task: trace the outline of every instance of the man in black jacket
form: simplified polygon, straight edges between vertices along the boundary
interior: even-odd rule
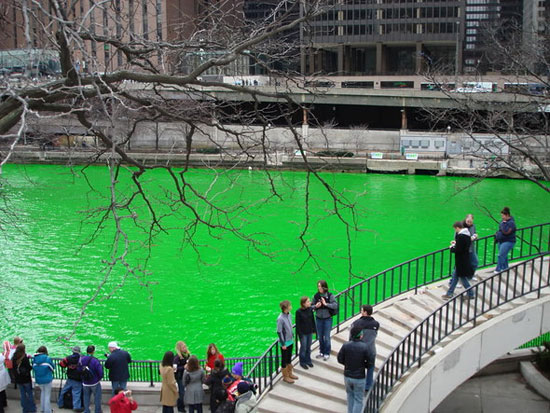
[[[337,359],[339,363],[345,365],[344,376],[347,396],[348,408],[348,413],[361,413],[363,406],[363,400],[365,380],[365,369],[370,365],[374,363],[374,355],[365,342],[361,340],[363,333],[360,327],[355,326],[350,329],[351,340],[343,345],[338,354]]]
[[[82,384],[81,371],[79,367],[80,355],[81,350],[79,346],[72,347],[72,354],[59,362],[60,366],[67,369],[67,379],[65,384],[59,395],[57,403],[59,408],[63,408],[63,399],[65,394],[70,390],[72,394],[73,409],[78,412],[82,412],[83,411],[81,399],[82,393]]]
[[[127,382],[129,378],[129,370],[128,366],[131,361],[131,357],[129,353],[119,348],[116,342],[110,342],[108,346],[110,353],[105,363],[105,367],[109,370],[109,379],[112,385],[112,394],[115,395],[114,391],[118,388],[125,390],[127,389]]]
[[[373,307],[370,305],[361,305],[361,317],[353,323],[351,327],[356,327],[361,328],[363,334],[362,337],[362,341],[366,343],[370,351],[374,356],[374,360],[376,357],[376,347],[375,343],[378,331],[380,326],[378,321],[377,321],[372,317],[373,311]],[[372,386],[375,366],[374,362],[367,367],[367,377],[365,385],[365,391],[368,391]],[[349,340],[352,340],[351,334]]]
[[[453,297],[454,291],[459,279],[466,290],[470,287],[469,279],[473,276],[470,257],[471,236],[468,229],[464,227],[464,223],[461,221],[456,221],[453,225],[455,232],[455,240],[451,242],[451,252],[455,254],[455,270],[453,274],[448,292],[442,297],[445,299],[449,299]],[[474,293],[471,289],[467,294],[468,298],[474,298]]]

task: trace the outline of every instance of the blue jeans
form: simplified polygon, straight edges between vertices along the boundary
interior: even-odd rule
[[[499,271],[503,271],[509,268],[508,263],[508,254],[513,248],[515,244],[515,240],[514,242],[506,241],[508,242],[503,242],[499,243],[499,247],[497,265],[496,270]]]
[[[83,386],[84,411],[84,413],[90,413],[90,397],[93,392],[93,396],[94,394],[94,399],[95,413],[102,413],[101,403],[102,397],[102,392],[101,383],[99,382],[92,386]]]
[[[330,355],[331,349],[331,344],[330,335],[332,324],[332,317],[324,319],[316,318],[317,334],[320,346],[319,349],[320,353],[324,355]]]
[[[127,381],[111,381],[112,387],[112,393],[113,397],[115,394],[115,390],[118,388],[120,388],[124,390],[127,390]]]
[[[373,363],[372,367],[368,367],[367,370],[366,374],[365,391],[369,391],[372,386],[374,381],[374,376],[375,366]]]
[[[459,278],[461,282],[465,289],[467,289],[471,286],[467,277],[458,277],[456,273],[456,268],[452,276],[449,288],[447,295],[452,296],[456,287],[458,283]],[[473,297],[474,295],[473,289],[467,292],[468,296]]]
[[[71,379],[67,379],[65,384],[62,390],[59,395],[58,400],[58,407],[61,408],[63,407],[63,397],[66,392],[70,390],[72,391],[73,409],[81,408],[82,404],[81,398],[82,390],[82,382]]]
[[[52,382],[48,382],[50,383],[41,384],[37,384],[41,391],[40,403],[41,407],[40,410],[44,413],[51,413],[51,398]]]
[[[477,270],[479,263],[478,257],[476,252],[475,251],[470,252],[470,262],[472,270],[472,272],[474,275],[476,270]]]
[[[33,394],[32,383],[26,383],[22,384],[16,384],[19,388],[20,392],[20,396],[21,400],[20,401],[23,413],[27,413],[36,412],[36,406],[34,402]]]
[[[183,377],[182,379],[178,379],[176,380],[178,388],[178,394],[179,396],[177,402],[177,407],[178,411],[184,411],[185,409],[184,399],[185,391],[185,387],[183,381]]]
[[[307,365],[312,364],[311,356],[311,352],[312,334],[304,334],[299,336],[300,342],[299,359],[301,365]]]
[[[347,402],[348,406],[347,413],[362,413],[363,409],[364,384],[365,382],[363,378],[356,379],[354,378],[344,377],[347,397]]]

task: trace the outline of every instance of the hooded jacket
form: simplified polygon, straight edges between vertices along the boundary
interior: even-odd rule
[[[462,277],[471,278],[473,275],[470,259],[470,251],[471,239],[469,230],[467,228],[463,228],[456,234],[455,238],[456,244],[451,248],[451,252],[455,254],[455,259],[456,273],[458,277]]]
[[[366,343],[370,351],[376,354],[376,349],[375,342],[379,328],[380,328],[379,322],[375,320],[372,316],[362,316],[352,324],[350,328],[350,332],[353,327],[357,327],[361,328],[363,336],[362,337],[362,341]],[[352,340],[351,336],[349,339]]]
[[[341,348],[338,354],[337,359],[339,363],[344,365],[344,376],[347,377],[357,379],[365,379],[365,369],[374,365],[375,354],[371,352],[366,344],[358,338],[354,338],[353,340],[345,343]]]
[[[46,384],[52,382],[53,378],[53,373],[54,367],[53,363],[51,359],[47,354],[41,353],[36,353],[33,358],[33,367],[36,384]]]
[[[253,411],[256,405],[256,397],[251,390],[246,392],[238,397],[235,406],[235,413],[249,413]]]

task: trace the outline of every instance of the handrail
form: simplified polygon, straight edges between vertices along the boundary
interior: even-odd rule
[[[550,256],[549,252],[526,261],[521,262],[504,271],[495,274],[477,283],[443,304],[435,310],[402,339],[382,365],[376,376],[372,387],[367,394],[364,412],[377,412],[397,381],[417,362],[420,368],[422,362],[422,357],[443,340],[457,330],[470,323],[475,327],[478,320],[481,316],[515,299],[534,293],[540,298],[541,290],[550,286],[550,259],[545,263],[544,258]],[[467,299],[466,295],[473,290],[475,295],[473,299]],[[546,280],[543,280],[544,266],[548,266]],[[536,271],[539,275],[538,281],[533,278]],[[512,279],[513,285],[509,285]]]
[[[341,325],[359,313],[361,304],[377,305],[398,295],[418,288],[447,278],[451,275],[453,267],[453,255],[448,247],[412,259],[396,265],[360,281],[335,295],[338,305],[338,310],[335,316],[336,322],[333,328],[339,333]],[[517,229],[516,234],[516,246],[511,252],[511,260],[523,259],[539,255],[550,251],[550,222]],[[267,388],[271,389],[280,364],[278,347],[276,340],[257,361],[249,372],[250,377],[258,384],[259,395]],[[498,249],[494,239],[494,234],[476,239],[474,246],[478,255],[480,269],[496,264]],[[299,351],[296,345],[294,359]]]
[[[160,361],[150,360],[133,360],[129,365],[130,381],[135,382],[142,382],[149,383],[150,387],[154,387],[154,382],[159,382],[160,378],[159,369]],[[248,371],[258,359],[258,357],[236,357],[234,358],[225,358],[225,366],[230,370],[238,362],[243,362],[243,371]],[[54,364],[53,379],[64,379],[65,375],[65,370],[58,364],[63,358],[51,357]],[[104,381],[108,381],[108,372],[104,369]],[[104,368],[105,359],[98,359],[102,366]],[[200,365],[204,365],[207,360],[199,360]]]

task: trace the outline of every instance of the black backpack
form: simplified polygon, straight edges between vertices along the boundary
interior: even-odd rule
[[[72,389],[70,389],[70,390],[63,394],[63,403],[62,405],[64,409],[73,409],[73,402],[72,393]]]
[[[91,363],[91,359],[89,359],[88,364],[84,366],[81,362],[81,358],[79,361],[79,365],[81,372],[81,377],[83,381],[87,381],[88,382],[93,381],[94,377],[95,377],[93,372],[92,371],[89,367],[90,361]]]
[[[330,316],[335,316],[338,312],[338,303],[335,299],[336,306],[337,307],[333,309],[331,308],[327,308],[329,312]],[[329,293],[328,298],[330,302],[331,295],[333,297],[334,297],[332,293]]]

